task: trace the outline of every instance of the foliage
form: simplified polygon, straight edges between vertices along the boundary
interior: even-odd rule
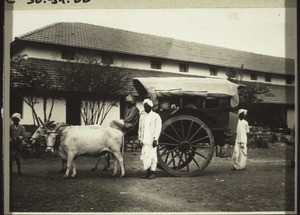
[[[250,132],[248,140],[248,146],[252,148],[268,148],[268,144],[274,144],[278,142],[282,142],[287,144],[289,145],[293,145],[290,140],[293,140],[293,137],[291,129],[277,129],[262,125],[256,125],[250,127]]]
[[[105,119],[108,113],[109,113],[113,106],[117,106],[117,102],[114,101],[110,102],[105,99],[105,101],[102,97],[102,100],[92,99],[94,100],[88,100],[82,101],[81,106],[81,110],[82,110],[81,114],[83,118],[85,124],[99,124],[101,125]]]
[[[227,72],[226,70],[227,79],[235,83],[239,83],[243,78],[242,69],[230,68],[228,68]]]
[[[36,112],[35,107],[38,103],[37,97],[42,97],[43,101],[43,118],[45,122],[50,121],[52,114],[54,103],[55,98],[50,96],[50,91],[55,89],[54,88],[51,81],[51,75],[41,66],[31,63],[26,60],[26,55],[18,56],[12,60],[11,67],[11,88],[13,89],[15,83],[21,81],[23,85],[20,87],[26,87],[31,92],[25,96],[19,93],[18,96],[20,96],[27,105],[31,108],[32,112],[33,121],[34,125],[39,125],[38,116]],[[48,101],[51,97],[50,109],[48,105]]]
[[[251,109],[255,108],[257,104],[263,101],[261,98],[263,96],[271,96],[271,94],[269,91],[268,87],[265,86],[260,84],[254,83],[244,83],[245,86],[246,87],[239,90],[240,104],[240,106],[244,108]]]
[[[122,68],[113,66],[109,64],[102,65],[98,60],[94,52],[90,51],[86,51],[81,53],[75,57],[75,59],[70,62],[66,68],[61,68],[66,75],[65,83],[68,84],[68,89],[72,92],[81,92],[85,94],[85,99],[81,103],[81,115],[85,124],[102,124],[105,119],[107,115],[114,106],[117,106],[117,100],[116,102],[112,95],[122,93],[123,86],[122,85],[120,73]],[[128,76],[123,72],[122,79],[123,83],[128,82]]]
[[[229,68],[226,72],[227,78],[228,80],[238,84],[240,84],[246,86],[240,89],[239,90],[239,98],[240,100],[239,107],[248,109],[252,109],[255,108],[258,103],[262,102],[262,101],[261,97],[266,96],[271,96],[270,90],[267,86],[257,83],[244,82],[243,79],[243,64],[240,69],[234,68]]]

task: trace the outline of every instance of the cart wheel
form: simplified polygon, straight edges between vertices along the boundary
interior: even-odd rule
[[[211,131],[207,125],[202,121],[195,117],[187,115],[179,115],[169,119],[163,123],[162,130],[159,140],[158,151],[157,149],[159,166],[166,171],[175,176],[179,176],[183,177],[188,176],[193,176],[198,174],[204,170],[211,160],[214,150],[214,139]]]

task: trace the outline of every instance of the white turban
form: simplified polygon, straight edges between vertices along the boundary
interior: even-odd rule
[[[241,115],[239,114],[244,113],[245,117],[247,114],[247,110],[243,109],[241,109],[238,111],[238,115]]]
[[[15,118],[19,118],[17,119],[21,120],[21,114],[19,113],[14,113],[11,117],[11,119]]]
[[[151,107],[153,107],[153,103],[150,99],[146,99],[143,101],[143,105],[146,104],[147,104]]]
[[[125,99],[126,102],[132,102],[130,103],[135,104],[136,103],[135,98],[131,95],[129,94]]]

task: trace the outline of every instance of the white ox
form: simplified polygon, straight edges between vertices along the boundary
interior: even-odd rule
[[[41,119],[39,117],[39,120],[42,125],[38,127],[34,133],[33,134],[30,140],[31,144],[34,145],[38,139],[39,139],[42,137],[46,138],[47,136],[47,131],[49,131],[49,126],[56,126],[52,129],[60,131],[64,130],[66,126],[70,126],[68,124],[61,122],[54,124],[53,125],[54,121],[47,122],[43,123]],[[110,154],[108,153],[106,157],[106,162],[103,171],[107,171],[107,170],[110,166]],[[66,171],[66,160],[62,159],[62,166],[60,171],[58,172],[62,173]],[[97,159],[95,164],[91,171],[95,171],[98,167],[101,157],[100,155]],[[88,127],[89,128],[100,128],[100,126],[98,125],[84,125],[84,128]],[[76,125],[73,127],[83,127],[80,125]]]
[[[73,169],[71,177],[75,178],[76,174],[76,167],[74,162],[74,158],[85,155],[85,156],[89,156],[98,157],[108,152],[112,153],[114,156],[114,167],[113,176],[117,175],[117,163],[119,162],[121,169],[121,173],[120,177],[123,177],[125,173],[123,158],[121,152],[121,147],[125,148],[124,147],[124,138],[123,134],[120,130],[113,128],[106,128],[100,127],[98,128],[86,126],[67,126],[61,133],[56,130],[54,131],[48,131],[47,142],[47,151],[53,151],[57,148],[58,155],[63,159],[67,161],[67,168],[64,177],[66,179],[69,175],[71,167]]]

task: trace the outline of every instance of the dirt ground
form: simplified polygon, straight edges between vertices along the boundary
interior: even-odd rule
[[[94,172],[90,171],[94,163],[95,158],[81,157],[77,159],[77,179],[62,180],[62,174],[58,173],[61,164],[59,158],[55,156],[40,158],[22,158],[22,175],[17,175],[15,165],[11,181],[11,206],[13,212],[222,212],[236,212],[247,211],[251,212],[284,211],[294,211],[295,169],[290,167],[290,162],[292,155],[292,148],[283,143],[271,144],[269,149],[248,149],[247,169],[243,171],[231,171],[231,159],[214,157],[201,176],[182,178],[174,177],[161,170],[156,171],[157,178],[153,180],[139,178],[143,175],[139,158],[139,152],[125,152],[126,172],[125,178],[111,178],[112,168],[106,172],[102,172],[103,161],[100,165],[100,169]]]

